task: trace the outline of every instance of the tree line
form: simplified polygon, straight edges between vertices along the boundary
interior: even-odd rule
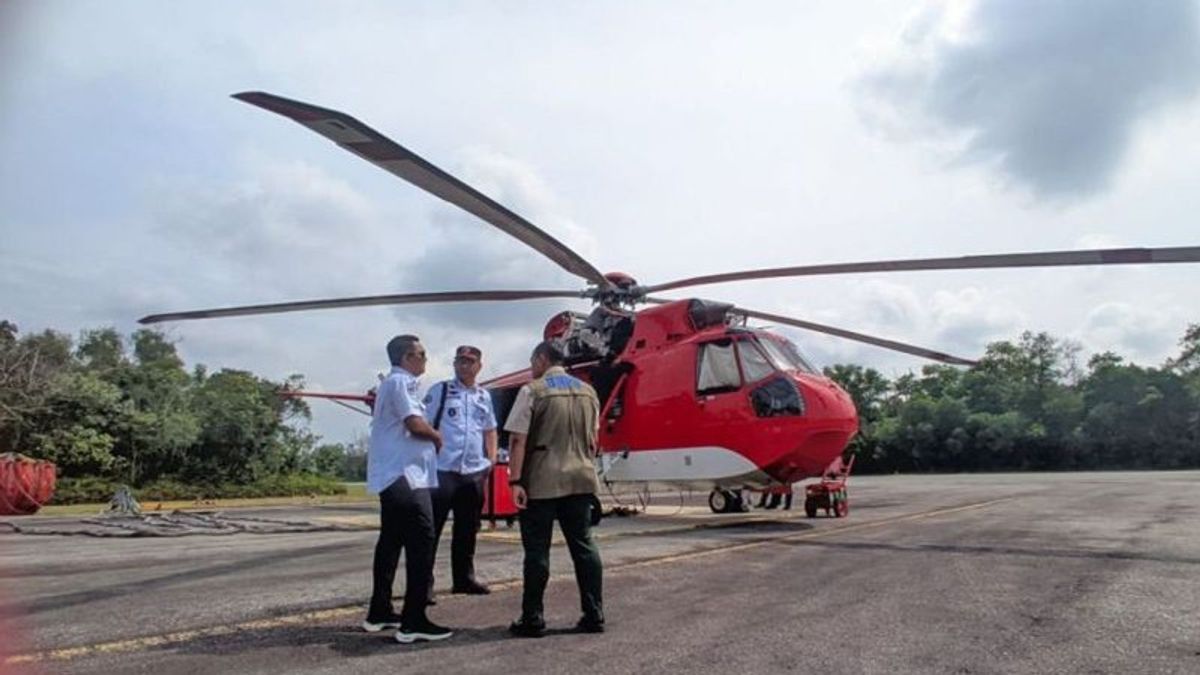
[[[52,330],[20,336],[16,324],[0,320],[0,453],[15,452],[55,462],[59,468],[61,501],[106,499],[115,485],[129,485],[166,498],[260,495],[266,493],[330,493],[344,490],[336,481],[315,479],[338,474],[328,458],[332,448],[322,448],[307,427],[311,412],[304,401],[279,395],[303,385],[298,374],[278,383],[241,370],[223,369],[212,374],[201,364],[188,370],[175,347],[161,332],[142,329],[127,338],[112,328],[85,330],[78,339]],[[340,458],[346,454],[342,446],[335,447]]]
[[[1016,340],[991,343],[977,365],[966,369],[934,364],[890,380],[877,370],[853,365],[836,365],[825,369],[826,374],[840,383],[854,398],[860,417],[860,432],[850,447],[858,455],[856,470],[874,472],[1139,469],[1200,468],[1200,324],[1190,325],[1180,342],[1180,353],[1156,368],[1136,365],[1111,352],[1096,354],[1081,365],[1079,345],[1041,333],[1024,333]]]
[[[63,480],[64,501],[101,498],[116,484],[126,484],[163,498],[278,493],[329,493],[342,489],[336,480],[363,480],[366,460],[365,440],[323,444],[309,429],[310,409],[303,400],[279,395],[304,384],[299,374],[276,382],[242,370],[224,369],[211,374],[203,364],[188,369],[171,341],[160,332],[143,328],[126,337],[110,327],[83,331],[78,339],[52,330],[22,335],[13,323],[0,320],[0,453],[15,452],[56,462]],[[854,399],[860,418],[860,432],[849,449],[859,455],[855,470],[878,472],[1200,468],[1200,323],[1187,329],[1178,355],[1157,367],[1137,365],[1107,351],[1079,364],[1079,346],[1043,333],[1025,333],[1015,340],[991,343],[977,365],[966,369],[934,364],[891,380],[874,368],[840,364],[825,369]],[[92,485],[80,494],[70,493],[77,485]]]

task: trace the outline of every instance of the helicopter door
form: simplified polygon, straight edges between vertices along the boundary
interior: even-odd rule
[[[742,448],[746,443],[747,424],[753,417],[744,388],[743,372],[739,364],[738,346],[733,338],[724,338],[699,344],[697,355],[696,404],[697,414],[695,423],[696,441],[692,460],[695,464],[695,473],[720,483],[737,477],[756,468],[742,456]],[[740,483],[730,483],[725,487],[741,487]]]

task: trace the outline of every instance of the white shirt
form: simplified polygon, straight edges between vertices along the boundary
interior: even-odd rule
[[[432,442],[412,435],[403,422],[410,416],[425,416],[425,408],[418,396],[418,379],[401,367],[393,367],[390,373],[380,384],[377,390],[372,419],[367,471],[367,490],[374,495],[380,493],[401,477],[405,478],[412,489],[437,488],[437,453]]]
[[[456,378],[437,383],[430,388],[423,401],[431,425],[436,419],[444,391],[445,397],[438,429],[443,435],[444,444],[438,456],[438,470],[463,474],[470,474],[486,470],[491,465],[484,450],[484,431],[497,429],[490,392],[480,386],[468,387]]]

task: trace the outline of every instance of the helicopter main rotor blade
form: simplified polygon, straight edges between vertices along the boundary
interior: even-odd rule
[[[955,356],[938,351],[892,340],[864,334],[804,320],[734,306],[730,311],[732,313],[831,335],[929,359],[955,365],[974,366],[977,361]],[[643,301],[655,304],[668,304],[676,300],[652,297],[644,297]]]
[[[333,141],[342,147],[414,185],[478,217],[531,247],[569,272],[603,288],[610,286],[601,272],[570,248],[523,218],[452,175],[446,172],[353,117],[341,112],[261,92],[244,92],[232,95],[237,99],[286,117]]]
[[[1162,263],[1189,263],[1200,262],[1200,246],[1184,247],[1102,249],[967,256],[815,265],[751,270],[693,277],[645,287],[641,290],[647,293],[715,283],[756,279],[875,272],[963,269],[1005,268]]]
[[[288,302],[230,307],[150,315],[137,320],[141,325],[170,321],[282,313],[308,310],[388,305],[451,302],[514,301],[549,298],[582,298],[583,294],[576,291],[530,290],[498,290],[494,291],[460,291],[381,295]]]
[[[749,317],[831,335],[945,363],[956,365],[975,366],[977,361],[955,356],[938,351],[879,337],[864,334],[813,322],[737,307],[731,311]]]

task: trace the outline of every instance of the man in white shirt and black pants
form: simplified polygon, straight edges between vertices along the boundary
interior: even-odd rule
[[[438,456],[438,489],[434,492],[435,556],[442,531],[450,511],[454,514],[451,542],[453,593],[486,594],[491,591],[475,577],[474,562],[477,534],[480,528],[484,483],[497,453],[497,425],[489,392],[475,382],[482,365],[481,349],[464,344],[456,349],[454,361],[455,378],[434,384],[429,390],[423,402],[435,428],[443,436],[444,444]]]
[[[442,445],[442,436],[426,421],[424,408],[417,394],[418,378],[425,370],[427,355],[417,336],[400,335],[388,342],[387,351],[392,370],[379,386],[374,406],[368,457],[367,486],[369,492],[379,495],[381,508],[380,532],[374,555],[372,596],[364,629],[371,633],[387,628],[398,628],[395,639],[402,643],[449,638],[453,632],[432,622],[425,615],[429,599],[434,549],[434,527],[432,491],[437,488],[437,453]],[[402,614],[394,613],[391,595],[401,548],[407,548],[405,598]]]

